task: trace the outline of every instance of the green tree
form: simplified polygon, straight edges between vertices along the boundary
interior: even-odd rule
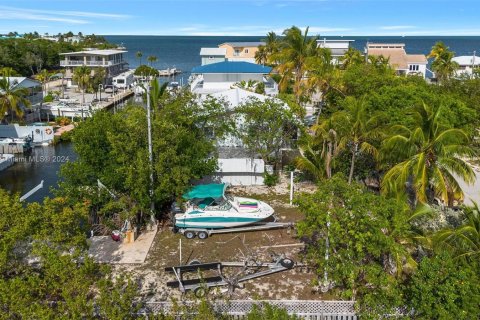
[[[147,57],[147,61],[149,62],[150,66],[151,67],[152,67],[154,63],[158,61],[158,58],[155,56],[152,55]]]
[[[406,287],[406,300],[413,313],[414,319],[451,319],[453,315],[457,319],[476,319],[480,317],[480,284],[478,273],[473,269],[467,265],[458,264],[453,258],[444,252],[431,258],[426,257],[422,259],[416,272],[409,281]]]
[[[459,66],[453,59],[455,55],[455,53],[449,50],[449,48],[442,42],[437,42],[432,48],[431,53],[427,56],[430,58],[434,58],[434,61],[432,63],[432,70],[435,72],[438,79],[442,84],[447,80],[454,75]]]
[[[100,87],[104,85],[107,74],[106,69],[104,68],[98,67],[93,70],[94,75],[91,79],[90,84],[89,82],[90,88],[97,95],[100,88]]]
[[[336,175],[322,182],[315,193],[298,196],[297,204],[306,217],[297,224],[298,235],[306,246],[306,259],[317,275],[319,284],[327,289],[339,289],[331,292],[346,298],[359,300],[362,310],[383,314],[391,312],[393,308],[402,305],[401,293],[398,286],[404,265],[408,260],[409,254],[400,242],[408,230],[406,206],[393,199],[387,199],[367,191],[357,183],[349,184],[342,175]]]
[[[354,47],[349,47],[347,51],[345,53],[340,59],[341,66],[343,69],[347,69],[351,66],[359,65],[364,63],[365,59],[360,51],[353,48]]]
[[[135,55],[138,60],[139,58],[139,65],[142,65],[142,61],[143,53],[141,51],[137,51]]]
[[[317,41],[318,37],[310,37],[308,34],[309,27],[303,33],[298,27],[294,26],[283,31],[284,36],[280,42],[279,51],[271,56],[272,61],[276,61],[278,64],[274,69],[280,73],[281,77],[279,84],[281,90],[285,91],[289,85],[293,82],[293,91],[297,98],[297,102],[300,101],[300,97],[304,86],[304,80],[306,75],[308,58],[313,57],[318,55]]]
[[[89,87],[91,83],[91,75],[92,71],[89,67],[85,66],[81,66],[74,69],[73,80],[75,81],[82,92],[82,103],[85,104],[85,93],[86,91]]]
[[[464,221],[461,225],[455,228],[448,228],[437,232],[432,236],[432,241],[435,246],[441,249],[447,249],[451,251],[452,255],[456,258],[463,258],[474,263],[479,261],[480,253],[480,211],[477,203],[474,203],[473,207],[467,207],[463,208]]]
[[[425,203],[432,201],[434,196],[438,197],[451,207],[454,200],[463,198],[463,192],[457,181],[458,177],[469,183],[473,182],[475,177],[473,170],[464,159],[474,157],[477,153],[469,146],[470,138],[463,130],[449,127],[441,123],[441,116],[445,107],[441,106],[435,109],[425,104],[415,106],[412,110],[414,124],[409,128],[405,126],[393,126],[391,135],[383,142],[381,153],[384,163],[395,163],[385,175],[382,182],[382,189],[385,194],[404,195],[408,182],[414,191],[416,200]]]
[[[272,99],[268,99],[261,101],[255,98],[252,98],[237,108],[236,111],[239,125],[238,134],[246,149],[253,155],[258,155],[267,163],[271,163],[275,164],[278,162],[281,148],[292,138],[295,132],[295,120],[291,111],[283,102]]]
[[[42,83],[42,88],[44,96],[45,95],[47,95],[47,90],[46,85],[50,79],[51,73],[49,72],[45,69],[42,70],[36,75],[36,79]]]
[[[300,319],[295,315],[289,315],[286,310],[278,307],[273,306],[267,303],[260,305],[254,305],[251,311],[247,315],[247,320],[293,320]]]
[[[27,88],[14,87],[10,82],[9,79],[4,76],[3,78],[0,78],[0,119],[4,118],[6,114],[10,113],[12,120],[15,113],[18,117],[23,115],[22,105],[24,107],[30,107],[30,102],[25,98],[29,93]]]
[[[380,113],[373,115],[369,113],[365,102],[365,98],[359,99],[349,98],[345,100],[345,109],[337,112],[331,117],[335,127],[339,127],[338,131],[340,136],[340,148],[348,147],[351,153],[350,168],[348,179],[350,184],[354,178],[355,162],[357,157],[360,152],[377,156],[378,151],[373,142],[382,137],[382,123],[384,115]]]

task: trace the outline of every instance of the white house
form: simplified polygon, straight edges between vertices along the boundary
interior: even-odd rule
[[[390,66],[395,69],[399,75],[419,75],[425,78],[426,76],[427,66],[428,62],[426,56],[422,54],[407,54],[405,50],[405,44],[398,44],[394,43],[390,44],[380,43],[367,43],[367,47],[365,49],[366,56],[382,56],[389,59]]]
[[[480,57],[478,56],[473,55],[471,56],[461,56],[455,57],[451,60],[458,63],[459,67],[455,74],[458,76],[465,76],[472,77],[473,71],[475,68],[479,68],[480,66]]]
[[[69,87],[74,85],[73,80],[74,69],[82,66],[86,66],[92,68],[92,77],[94,74],[94,68],[104,68],[106,71],[106,84],[111,84],[113,77],[127,70],[128,63],[124,60],[124,55],[128,51],[114,49],[102,50],[86,50],[78,52],[61,53],[62,60],[60,60],[60,65],[66,68],[65,78]]]
[[[226,61],[227,48],[201,48],[200,52],[201,60],[201,66],[205,65],[219,62],[223,62]]]
[[[355,40],[333,39],[329,39],[323,38],[325,39],[317,40],[317,46],[320,48],[327,48],[331,50],[332,55],[332,59],[334,63],[338,63],[339,62],[339,58],[341,57],[347,52],[351,45],[351,43],[355,41]]]
[[[52,126],[35,125],[25,126],[21,126],[17,124],[12,124],[8,125],[0,125],[0,139],[24,139],[31,138],[33,144],[40,145],[46,143],[52,143],[54,138],[54,131]]]
[[[243,81],[254,81],[265,84],[265,93],[268,95],[274,95],[278,94],[278,85],[268,76],[273,68],[247,62],[239,62],[225,61],[205,65],[193,68],[191,72],[192,74],[190,88],[193,93],[202,94],[210,94],[220,92],[231,89],[234,85]]]
[[[227,136],[222,140],[217,142],[217,148],[219,155],[218,162],[219,168],[213,175],[205,178],[203,182],[227,182],[233,185],[263,185],[264,181],[265,165],[264,161],[246,151],[241,140],[234,136]],[[256,99],[260,101],[264,101],[268,99],[273,99],[278,102],[284,104],[286,109],[288,106],[278,99],[248,91],[240,88],[235,88],[224,91],[205,96],[198,98],[202,101],[211,97],[223,101],[227,104],[229,111],[234,112],[236,108],[252,99]],[[242,120],[237,117],[237,126],[241,126]]]

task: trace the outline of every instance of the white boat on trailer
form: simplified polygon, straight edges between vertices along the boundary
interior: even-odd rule
[[[198,234],[199,238],[205,238],[212,233],[221,233],[220,229],[226,229],[252,226],[263,222],[274,214],[273,208],[264,202],[255,199],[225,195],[226,184],[209,184],[196,186],[182,197],[188,201],[185,205],[185,211],[175,205],[174,212],[175,228],[185,235],[188,238],[192,238]]]

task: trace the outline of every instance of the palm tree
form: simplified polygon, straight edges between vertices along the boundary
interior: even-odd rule
[[[361,64],[365,62],[365,60],[360,51],[355,49],[351,47],[349,47],[349,48],[341,58],[340,57],[341,66],[344,70],[351,66]]]
[[[166,93],[168,93],[167,88],[169,83],[167,82],[163,83],[160,87],[159,83],[156,78],[151,81],[150,86],[150,103],[151,105],[153,110],[155,110],[159,109],[162,98],[165,97]],[[144,101],[146,101],[146,93],[145,91],[144,97]]]
[[[4,118],[6,114],[11,113],[12,121],[14,112],[18,116],[23,116],[23,111],[21,105],[25,107],[30,107],[30,102],[25,98],[29,93],[28,88],[14,88],[10,83],[8,79],[4,75],[3,78],[0,78],[0,119]]]
[[[137,51],[135,55],[138,60],[139,58],[139,65],[142,65],[142,61],[143,53],[141,51]]]
[[[148,55],[147,60],[150,64],[151,68],[153,64],[154,63],[158,61],[158,58],[155,56],[149,56]]]
[[[258,51],[255,54],[255,60],[257,64],[261,64],[264,65],[267,63],[268,59],[268,52],[265,46],[262,45],[258,47]]]
[[[0,68],[0,76],[8,77],[17,76],[18,74],[13,68],[9,67],[2,67],[4,68]]]
[[[278,62],[278,64],[275,68],[280,74],[282,76],[279,84],[280,85],[280,89],[284,91],[293,80],[293,90],[297,99],[297,104],[300,100],[300,97],[307,68],[307,59],[318,55],[317,42],[318,37],[312,37],[308,36],[308,32],[309,28],[307,27],[304,33],[297,27],[293,26],[283,32],[284,36],[279,47],[279,51],[271,55],[271,62]]]
[[[465,218],[462,224],[458,227],[441,230],[434,234],[432,238],[432,242],[436,247],[443,248],[445,247],[453,252],[457,258],[470,258],[477,261],[480,257],[480,210],[478,204],[474,202],[472,207],[465,208],[463,211]]]
[[[383,163],[397,163],[386,173],[382,182],[382,189],[384,193],[400,196],[405,194],[407,183],[413,188],[416,200],[425,203],[437,196],[448,205],[452,205],[454,200],[463,198],[463,192],[457,181],[457,177],[470,184],[475,180],[475,175],[471,167],[464,159],[474,157],[477,153],[469,146],[471,138],[462,130],[444,126],[441,122],[441,117],[443,106],[434,109],[424,104],[414,106],[412,113],[414,124],[411,128],[404,126],[392,126],[392,134],[383,143],[381,151]]]
[[[427,57],[428,58],[432,58],[436,59],[440,57],[444,54],[444,52],[448,51],[449,49],[442,41],[438,41],[432,48],[431,51]]]
[[[342,88],[341,79],[341,71],[337,68],[333,62],[331,51],[330,49],[320,48],[318,51],[318,55],[313,57],[308,58],[306,63],[307,69],[308,79],[306,82],[305,88],[310,95],[320,92],[323,96],[330,90],[334,90],[345,96],[341,89]]]
[[[47,91],[46,85],[48,82],[50,78],[50,72],[49,72],[45,69],[44,69],[36,75],[37,80],[38,80],[42,83],[42,87],[43,95],[45,95],[47,94],[46,90]]]
[[[91,70],[89,67],[85,66],[81,66],[76,68],[74,72],[73,79],[77,84],[78,86],[82,91],[82,102],[85,103],[85,92],[89,86],[90,85],[91,77]]]
[[[378,155],[378,151],[372,142],[382,137],[383,133],[381,125],[384,118],[384,114],[379,112],[374,115],[370,114],[367,109],[367,105],[364,98],[360,99],[348,98],[345,101],[345,109],[337,112],[332,115],[332,122],[337,126],[341,136],[339,144],[340,148],[349,148],[351,153],[351,162],[348,183],[352,182],[354,174],[356,158],[359,152],[371,154],[375,157]]]
[[[95,93],[95,95],[97,95],[101,85],[103,86],[107,73],[105,68],[104,68],[99,67],[94,69],[94,75],[89,84],[91,88]]]
[[[314,126],[313,128],[313,134],[306,133],[299,139],[299,148],[301,156],[296,159],[296,166],[301,170],[307,171],[314,176],[316,180],[320,180],[325,177],[330,179],[332,176],[332,163],[335,156],[337,156],[340,150],[339,146],[338,135],[333,126],[331,119],[327,119],[321,123]]]
[[[437,42],[432,48],[430,54],[426,57],[435,59],[432,63],[432,69],[436,74],[439,81],[443,82],[449,78],[454,75],[459,66],[453,59],[455,54],[442,42]]]

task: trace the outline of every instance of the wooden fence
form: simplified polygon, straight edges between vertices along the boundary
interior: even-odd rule
[[[229,315],[236,319],[241,319],[245,318],[246,314],[251,311],[254,305],[262,306],[265,303],[284,309],[290,314],[294,314],[304,319],[313,320],[357,320],[357,316],[354,309],[354,301],[327,301],[305,300],[232,300],[227,302],[219,301],[213,303],[213,307],[216,312]],[[145,309],[141,312],[144,314],[167,314],[173,311],[174,305],[170,302],[152,302],[146,304]],[[191,301],[186,301],[177,303],[178,308],[184,307],[187,310],[193,310],[190,312],[194,313],[196,303]]]

